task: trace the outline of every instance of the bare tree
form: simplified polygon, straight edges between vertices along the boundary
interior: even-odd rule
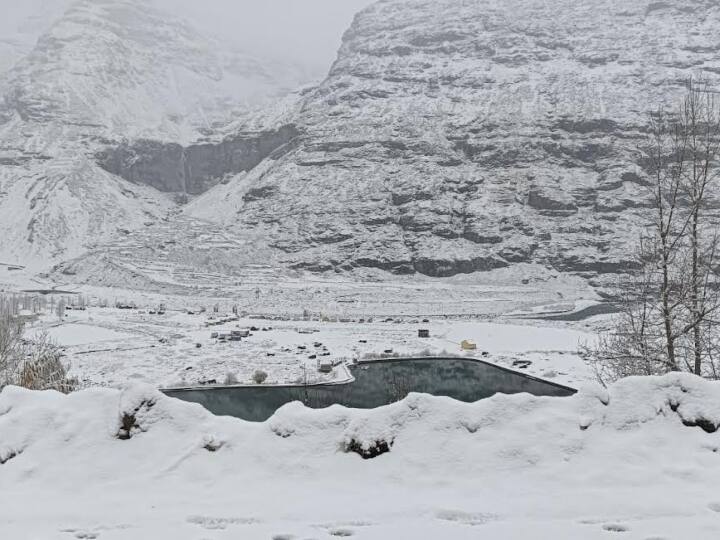
[[[642,251],[643,263],[655,266],[659,269],[658,289],[668,367],[672,372],[679,369],[676,347],[677,340],[685,333],[679,330],[682,310],[685,304],[686,276],[679,271],[684,265],[683,257],[689,222],[689,217],[683,206],[683,182],[688,165],[688,132],[674,115],[668,115],[661,111],[650,116],[650,143],[646,150],[652,175],[652,199],[655,216],[644,242]]]
[[[7,314],[0,316],[0,388],[9,384],[14,383],[18,367],[24,353],[23,341],[24,327],[22,320],[18,317]]]
[[[673,365],[667,358],[667,345],[664,338],[665,332],[665,321],[661,305],[658,301],[658,283],[659,277],[655,251],[645,246],[645,240],[641,238],[635,258],[637,262],[636,269],[633,273],[620,277],[616,287],[617,303],[621,310],[613,320],[613,327],[599,334],[595,344],[582,346],[580,350],[593,369],[598,380],[604,385],[624,377],[634,375],[656,375],[665,373],[673,369]]]
[[[717,227],[707,219],[708,195],[715,186],[717,177],[716,164],[720,142],[720,117],[714,93],[708,90],[704,81],[691,81],[691,85],[676,122],[686,137],[686,158],[690,165],[684,168],[683,186],[689,203],[689,228],[688,232],[690,256],[688,309],[692,335],[691,349],[692,353],[692,371],[699,376],[703,374],[703,359],[706,343],[703,337],[703,331],[706,326],[708,316],[716,310],[718,302],[715,266],[718,243]]]
[[[717,378],[720,367],[717,363],[720,323],[715,316],[720,307],[720,285],[717,256],[720,239],[717,216],[712,214],[712,198],[717,176],[717,160],[720,149],[720,113],[714,96],[704,85],[690,82],[688,92],[676,112],[657,111],[650,116],[648,139],[641,149],[642,160],[648,173],[649,198],[652,207],[651,218],[640,239],[636,258],[637,268],[619,288],[619,303],[622,309],[615,328],[601,335],[597,347],[587,352],[601,381],[606,382],[628,375],[655,374],[681,370]]]

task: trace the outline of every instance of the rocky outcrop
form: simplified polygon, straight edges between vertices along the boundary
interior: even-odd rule
[[[141,140],[105,149],[96,156],[101,168],[134,183],[146,184],[164,192],[175,192],[193,195],[201,194],[221,181],[239,173],[249,171],[274,152],[289,144],[300,132],[292,125],[286,125],[275,130],[256,133],[237,134],[218,142],[199,143],[185,146],[175,143],[166,143],[150,140]]]
[[[628,3],[624,0],[382,0],[361,12],[345,35],[339,55],[326,80],[308,96],[297,119],[305,135],[297,148],[218,193],[199,198],[186,212],[215,219],[232,229],[267,239],[293,266],[326,271],[376,266],[393,272],[441,276],[480,271],[522,262],[535,262],[562,270],[591,274],[624,271],[647,205],[646,178],[636,154],[651,109],[675,104],[691,74],[703,70],[708,76],[720,72],[716,28],[720,21],[720,5],[702,0],[679,0],[659,10],[651,0]]]

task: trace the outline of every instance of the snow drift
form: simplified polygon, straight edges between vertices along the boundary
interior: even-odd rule
[[[83,538],[142,538],[197,538],[198,527],[241,538],[311,538],[355,535],[362,538],[417,537],[477,538],[480,533],[499,538],[603,538],[609,532],[630,532],[625,538],[641,538],[678,531],[686,538],[718,538],[720,502],[716,489],[720,476],[720,385],[680,374],[660,378],[626,379],[606,390],[587,388],[571,398],[539,398],[528,395],[500,395],[472,404],[414,393],[402,402],[372,410],[352,410],[337,406],[313,411],[296,402],[283,407],[266,423],[251,423],[227,417],[215,417],[198,405],[170,399],[151,387],[137,386],[124,390],[92,389],[66,396],[52,392],[32,392],[9,386],[0,395],[0,529],[4,537]],[[41,495],[47,501],[39,515],[32,503]]]

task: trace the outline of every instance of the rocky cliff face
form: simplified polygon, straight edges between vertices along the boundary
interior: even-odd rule
[[[97,154],[97,160],[102,168],[133,183],[149,185],[161,191],[195,195],[203,193],[220,182],[233,176],[251,170],[271,154],[283,148],[300,134],[293,125],[284,125],[274,130],[252,133],[238,133],[216,142],[200,142],[186,146],[176,143],[166,143],[150,140],[139,140],[105,149]]]
[[[645,207],[644,171],[637,165],[636,153],[650,109],[675,104],[691,74],[720,75],[719,6],[711,1],[539,0],[383,0],[360,13],[349,30],[327,79],[309,96],[297,118],[304,135],[294,150],[221,190],[212,191],[187,207],[188,214],[218,221],[230,229],[256,235],[278,250],[286,264],[318,271],[376,267],[395,272],[443,276],[484,270],[532,261],[561,270],[595,273],[625,269]]]
[[[676,104],[690,76],[702,73],[713,86],[720,76],[720,6],[708,0],[554,0],[382,0],[356,16],[326,80],[317,87],[279,102],[294,76],[218,46],[167,14],[155,12],[139,0],[84,0],[74,5],[0,83],[0,229],[12,232],[0,241],[0,256],[15,262],[31,253],[40,261],[90,253],[93,263],[137,257],[147,239],[159,234],[168,266],[180,261],[199,268],[221,259],[223,268],[251,261],[315,271],[346,271],[373,267],[400,274],[449,276],[530,263],[590,276],[626,270],[632,247],[647,212],[646,175],[636,156],[652,109]],[[201,257],[172,237],[178,226],[202,230],[209,220],[219,240]],[[162,191],[199,195],[180,211]],[[83,258],[72,261],[75,274],[82,275]],[[150,263],[158,251],[142,255]]]

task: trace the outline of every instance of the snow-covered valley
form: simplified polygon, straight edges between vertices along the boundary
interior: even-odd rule
[[[711,158],[709,189],[687,182],[683,146],[646,148],[661,108],[674,110],[685,93],[714,96],[720,86],[720,4],[706,0],[352,0],[360,11],[350,17],[348,0],[206,0],[0,0],[0,131],[0,540],[333,540],[477,540],[715,540],[720,537],[720,384],[677,370],[720,379],[720,272],[720,210]],[[678,229],[677,253],[657,259],[643,249]],[[708,148],[720,139],[720,109],[710,97],[709,128]],[[310,53],[323,36],[335,36],[332,50]]]
[[[269,374],[268,384],[296,383],[309,371],[317,382],[346,378],[342,368],[324,376],[316,371],[320,354],[339,365],[384,356],[445,356],[468,355],[509,367],[521,366],[527,373],[572,386],[591,379],[593,374],[577,354],[580,347],[593,341],[595,331],[603,326],[606,315],[571,321],[552,321],[553,316],[574,313],[601,300],[583,281],[558,274],[527,280],[531,267],[515,275],[502,271],[472,278],[412,280],[350,281],[342,277],[318,279],[301,275],[280,277],[260,267],[232,282],[189,275],[183,287],[168,287],[174,294],[157,290],[91,286],[25,278],[10,271],[0,289],[59,291],[45,296],[46,307],[28,324],[29,335],[45,331],[63,348],[66,362],[82,385],[124,386],[129,380],[165,387],[223,384],[227,379],[250,384],[253,372],[260,368]],[[212,335],[248,329],[252,335],[237,342],[220,342]],[[69,307],[78,306],[81,298],[87,309],[68,309],[60,320],[53,305],[62,301]],[[461,341],[472,340],[478,347],[473,351],[462,351]],[[429,330],[429,338],[417,337],[420,329]],[[118,303],[133,309],[117,309]]]

